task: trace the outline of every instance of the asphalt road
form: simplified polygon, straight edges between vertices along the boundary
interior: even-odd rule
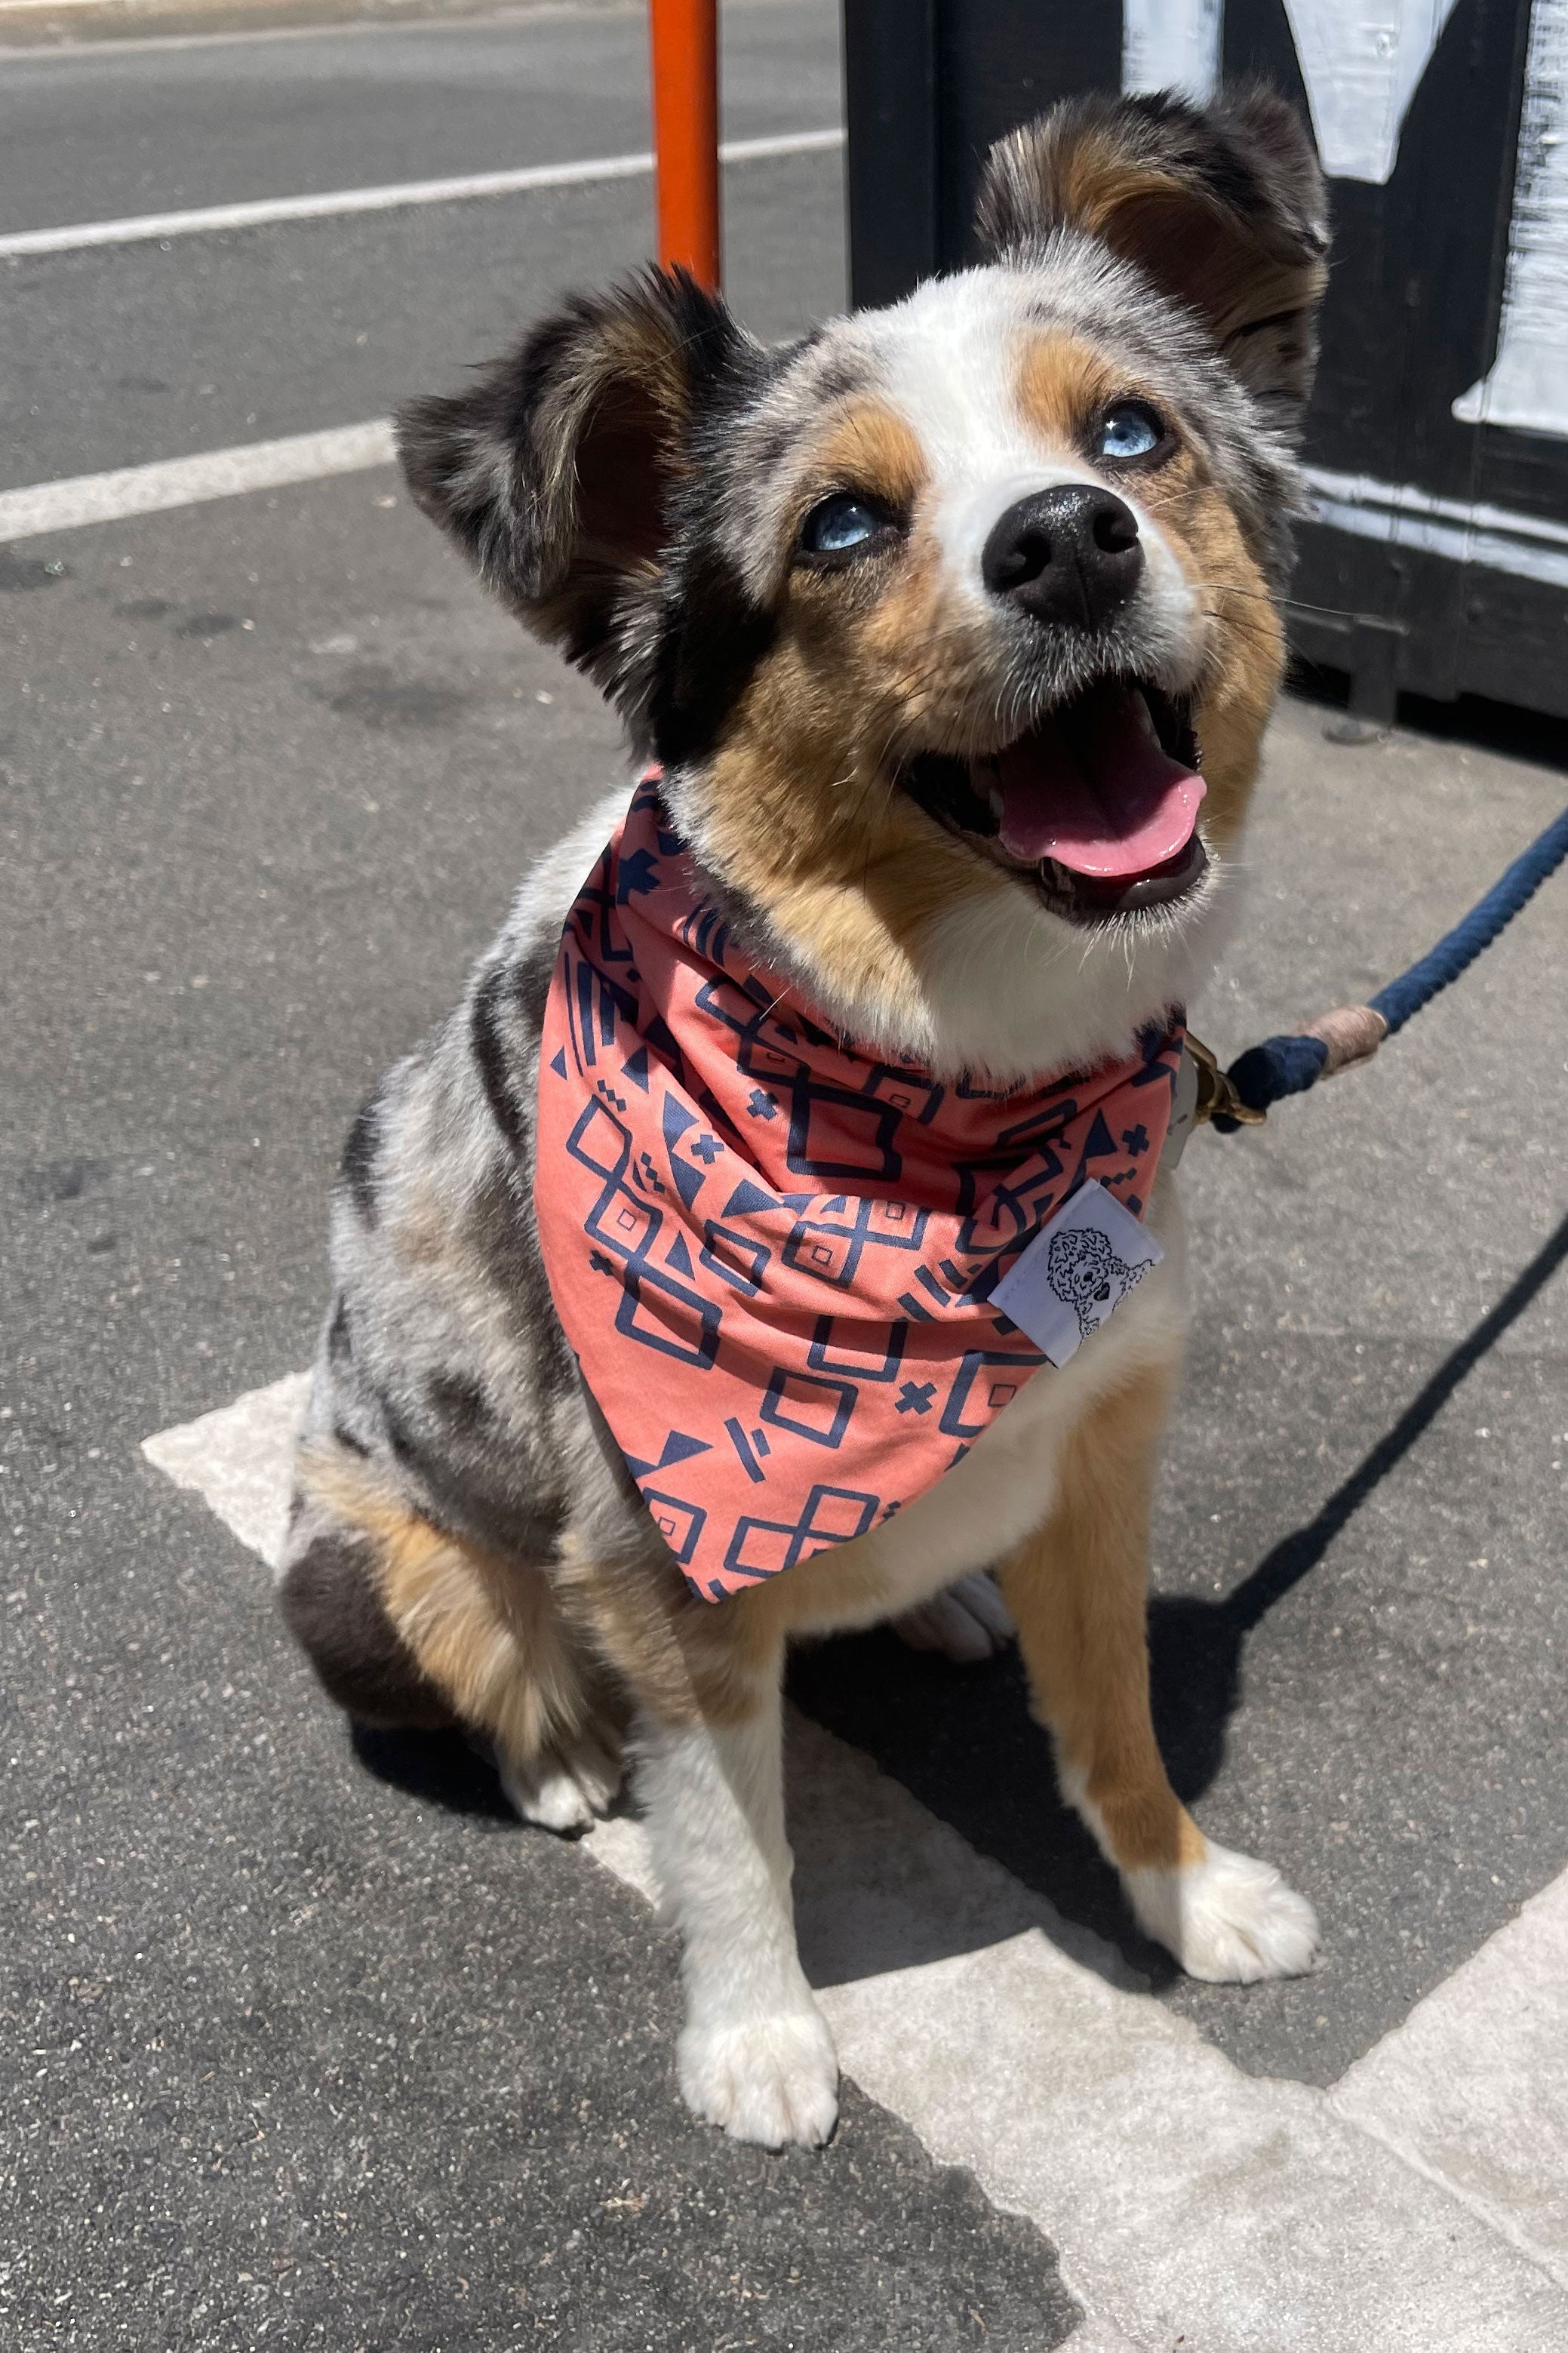
[[[0,489],[360,420],[487,357],[563,290],[633,269],[647,253],[649,185],[641,180],[0,261],[6,325],[5,397],[0,411]],[[610,10],[429,27],[390,26],[14,58],[0,80],[1,232],[642,152],[650,142],[644,14]],[[842,178],[837,158],[808,154],[735,167],[726,184],[726,276],[736,307],[760,334],[783,337],[843,303]],[[829,127],[839,116],[836,19],[821,0],[742,0],[724,16],[724,135],[736,139]]]
[[[1032,2348],[1062,2342],[1075,2318],[1048,2244],[855,2092],[826,2155],[764,2159],[689,2125],[673,2096],[674,1955],[635,1898],[570,1850],[510,1825],[484,1773],[449,1752],[353,1750],[279,1635],[253,1559],[139,1458],[140,1440],[306,1363],[322,1300],[324,1192],[345,1124],[374,1074],[447,1007],[530,857],[618,767],[616,731],[588,688],[517,635],[380,470],[0,547],[0,963],[7,1017],[0,1036],[0,1482],[11,1916],[0,2048],[0,2326],[20,2348]],[[964,1675],[870,1636],[801,1661],[796,1698],[985,1852],[1119,1948],[1127,1969],[1246,2070],[1320,2084],[1334,2079],[1568,1862],[1563,1558],[1568,1311],[1558,1275],[1469,1367],[1466,1335],[1552,1241],[1566,1194],[1560,901],[1546,898],[1370,1072],[1283,1111],[1266,1135],[1198,1140],[1187,1162],[1204,1313],[1159,1512],[1155,1672],[1173,1768],[1215,1834],[1278,1860],[1324,1915],[1328,1964],[1304,1984],[1238,1991],[1179,1982],[1128,1930],[1105,1872],[1060,1810],[1010,1661]],[[614,273],[644,251],[647,190],[638,183],[5,264],[5,485],[41,481],[382,415],[403,393],[449,382],[563,285]],[[613,152],[646,143],[637,21],[603,14],[29,59],[0,82],[7,228]],[[1318,710],[1282,712],[1234,948],[1196,1025],[1225,1054],[1398,970],[1562,804],[1562,741],[1515,753],[1405,734],[1362,751],[1325,744]],[[782,334],[842,301],[841,173],[817,154],[734,170],[727,193],[731,290],[758,331]],[[806,129],[835,118],[833,10],[778,0],[727,14],[729,130]]]
[[[465,23],[340,26],[254,40],[228,36],[128,48],[11,55],[0,81],[0,147],[6,158],[0,232],[638,152],[650,145],[646,7],[635,5],[578,11],[566,7]],[[835,11],[814,0],[727,0],[722,30],[724,136],[737,140],[837,121],[841,103]]]

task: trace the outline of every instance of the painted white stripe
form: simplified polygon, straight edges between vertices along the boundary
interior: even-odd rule
[[[214,32],[133,33],[65,44],[34,42],[18,47],[6,40],[9,0],[0,0],[0,56],[8,70],[34,63],[68,68],[78,62],[111,57],[236,46],[333,39],[359,42],[391,36],[447,36],[474,28],[481,32],[526,26],[535,5],[557,13],[580,5],[580,0],[494,0],[494,5],[449,16],[395,10],[384,16],[328,16],[316,23],[247,25],[243,9],[212,11],[216,16],[230,12],[241,17],[238,28]],[[167,13],[166,0],[149,0],[145,10],[133,0],[70,0],[73,6],[121,6],[125,24],[145,23]],[[51,0],[26,0],[39,12],[47,13]]]
[[[1568,1873],[1537,1896],[1341,2079],[1331,2095],[1337,2111],[1380,2137],[1510,2236],[1568,2288]]]
[[[1247,2074],[1138,1987],[1118,1955],[966,1844],[861,1756],[811,1724],[791,1719],[789,1783],[801,1954],[854,2081],[910,2124],[938,2160],[970,2167],[994,2204],[1028,2216],[1061,2250],[1064,2274],[1092,2316],[1084,2342],[1104,2353],[1161,2353],[1183,2339],[1204,2353],[1319,2353],[1328,2346],[1412,2353],[1559,2353],[1568,2339],[1568,2295],[1521,2241],[1519,2194],[1500,2212],[1480,2147],[1471,2176],[1450,2147],[1439,2179],[1425,2137],[1465,2126],[1458,2104],[1441,2113],[1418,2053],[1420,2026],[1434,2021],[1438,2066],[1463,2053],[1472,2083],[1486,2075],[1491,2044],[1466,2047],[1467,2021],[1489,2021],[1539,2074],[1530,2114],[1556,2113],[1543,2162],[1559,2163],[1568,2079],[1560,1971],[1543,2008],[1536,1999],[1544,1951],[1532,1927],[1522,1980],[1508,1929],[1344,2079],[1337,2094]],[[246,1541],[277,1554],[291,1424],[303,1393],[298,1376],[148,1442],[143,1451],[206,1499]],[[594,1859],[646,1895],[653,1883],[640,1827],[625,1819],[602,1825],[583,1844]],[[1392,2145],[1399,2108],[1423,2083],[1429,2108],[1408,2131],[1409,2149]],[[1568,1914],[1568,1879],[1546,1904],[1551,1938]],[[1535,2004],[1527,2033],[1509,2025],[1510,2002]],[[1515,2177],[1532,2161],[1523,2137],[1508,2148]],[[1484,2011],[1463,1990],[1471,1976],[1486,1984]],[[1559,2179],[1543,2208],[1561,2212]],[[1491,2125],[1507,2136],[1500,2100]]]
[[[1066,2278],[1087,2305],[1149,2353],[1184,2342],[1205,2353],[1319,2353],[1330,2347],[1405,2353],[1546,2353],[1568,2341],[1568,2298],[1533,2263],[1391,2148],[1349,2124],[1315,2088],[1245,2074],[1185,2021],[1126,1983],[1115,1961],[931,1817],[862,1757],[807,1726],[792,1754],[792,1821],[803,1954],[848,2073],[866,2093],[905,2119],[937,2159],[970,2168],[994,2205],[1026,2214],[1060,2250]],[[1026,1905],[1035,1920],[1007,1928]]]
[[[1405,485],[1384,483],[1373,478],[1310,467],[1304,470],[1314,496],[1315,519],[1353,535],[1426,551],[1561,586],[1568,586],[1568,524],[1485,503],[1454,501]]]
[[[0,492],[0,543],[176,508],[189,504],[388,464],[395,456],[391,422],[381,418],[354,426],[203,453],[189,457]]]
[[[200,1493],[216,1515],[273,1569],[279,1566],[287,1528],[292,1451],[307,1404],[311,1376],[302,1371],[241,1396],[234,1404],[148,1438],[142,1444],[143,1456],[181,1487]]]
[[[382,420],[0,492],[0,543],[390,463],[395,456],[390,420]],[[494,195],[637,175],[652,170],[653,157],[647,153],[507,173],[116,221],[0,238],[0,255],[65,250],[73,246],[118,243],[281,220]],[[843,131],[835,129],[728,142],[720,152],[728,164],[834,149],[843,144]]]
[[[304,220],[509,195],[639,177],[653,172],[654,155],[644,152],[540,166],[148,215],[0,235],[0,258],[58,253],[81,248],[155,240]],[[720,151],[722,163],[735,164],[836,149],[844,143],[844,131],[834,127],[726,142]]]

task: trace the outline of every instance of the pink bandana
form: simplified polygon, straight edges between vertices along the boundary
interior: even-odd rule
[[[987,1300],[1041,1224],[1089,1176],[1141,1216],[1167,1129],[1183,1028],[1151,1035],[1140,1058],[1000,1096],[877,1057],[805,1016],[773,979],[742,957],[720,913],[703,898],[652,779],[645,779],[568,916],[551,983],[540,1065],[535,1208],[552,1293],[564,1330],[653,1519],[697,1594],[715,1601],[884,1522],[956,1463],[1045,1360],[1039,1349]]]

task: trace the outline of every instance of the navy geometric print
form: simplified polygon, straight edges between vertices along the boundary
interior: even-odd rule
[[[548,999],[540,1063],[534,1208],[545,1264],[563,1328],[662,1539],[700,1598],[716,1600],[888,1523],[966,1454],[1046,1361],[1026,1335],[989,1303],[995,1282],[1077,1188],[1092,1176],[1137,1214],[1153,1184],[1180,1048],[1180,1021],[1140,1040],[1131,1060],[1007,1091],[885,1059],[821,1021],[785,981],[748,963],[723,913],[704,896],[650,778],[587,880],[564,929]]]

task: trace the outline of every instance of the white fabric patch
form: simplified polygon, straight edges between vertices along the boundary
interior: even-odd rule
[[[1405,116],[1457,0],[1285,0],[1323,170],[1328,176],[1385,185],[1394,172]]]
[[[1139,1220],[1096,1180],[1090,1180],[1045,1225],[991,1294],[991,1303],[1030,1337],[1055,1366],[1066,1365],[1088,1335],[1107,1321],[1120,1302],[1164,1254]]]

